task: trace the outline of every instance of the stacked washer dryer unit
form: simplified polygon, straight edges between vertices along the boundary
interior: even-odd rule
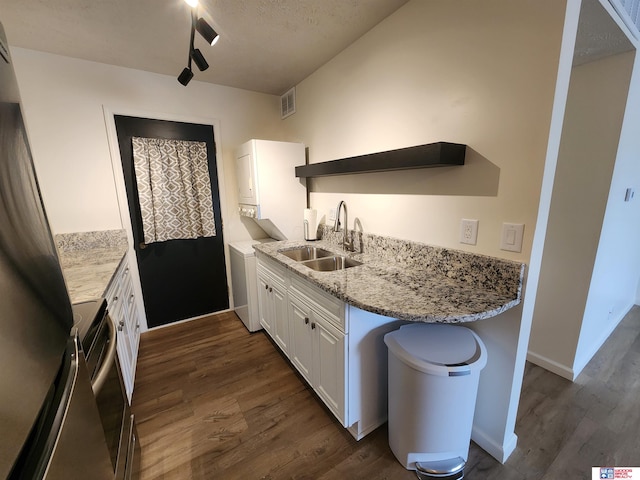
[[[306,184],[295,176],[295,167],[305,165],[305,146],[301,143],[284,142],[253,139],[241,145],[236,152],[236,171],[238,187],[238,211],[241,216],[253,219],[269,237],[264,239],[236,242],[229,243],[234,309],[250,332],[262,329],[259,323],[257,308],[257,299],[256,268],[253,244],[277,240],[299,240],[303,238],[303,213],[306,206]]]

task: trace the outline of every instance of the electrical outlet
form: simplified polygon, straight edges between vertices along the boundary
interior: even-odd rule
[[[335,222],[336,214],[336,210],[335,208],[331,208],[329,211],[329,221]]]
[[[462,219],[460,226],[460,243],[474,245],[476,245],[477,241],[478,225],[478,220],[472,219]]]

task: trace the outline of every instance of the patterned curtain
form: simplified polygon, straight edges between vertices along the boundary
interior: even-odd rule
[[[213,210],[211,187],[208,167],[206,143],[200,142],[132,137],[135,172],[142,218],[145,244],[175,239],[188,239],[215,236],[216,232]]]

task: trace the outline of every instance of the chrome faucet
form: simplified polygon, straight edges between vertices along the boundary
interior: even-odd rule
[[[340,212],[343,206],[344,208],[344,217],[343,236],[343,240],[342,244],[344,249],[348,251],[354,251],[353,240],[347,241],[348,231],[348,225],[347,206],[344,201],[340,201],[337,207],[336,211],[336,215],[334,228],[334,232],[339,232],[340,226]]]

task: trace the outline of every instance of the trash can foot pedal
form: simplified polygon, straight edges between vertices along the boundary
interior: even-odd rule
[[[466,463],[464,459],[460,457],[438,461],[422,462],[416,462],[416,472],[418,480],[428,480],[432,479],[449,480],[459,480],[464,478],[464,467]]]

